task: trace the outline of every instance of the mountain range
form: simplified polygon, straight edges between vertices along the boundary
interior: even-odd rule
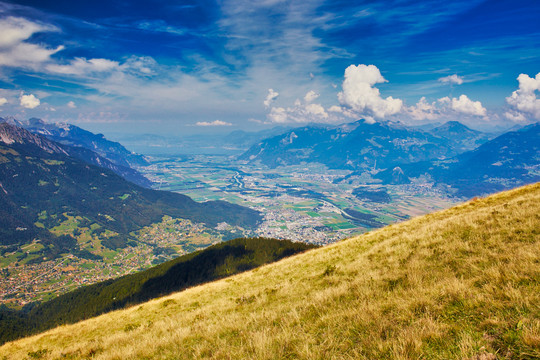
[[[344,169],[353,170],[350,174],[336,181],[349,181],[352,177],[367,174],[384,184],[407,184],[414,178],[423,177],[424,181],[431,182],[451,195],[466,197],[487,194],[540,180],[540,160],[539,123],[534,124],[496,136],[471,129],[455,120],[435,127],[420,129],[393,123],[370,123],[360,120],[353,123],[336,126],[308,126],[291,130],[283,134],[266,139],[253,146],[238,159],[273,167],[311,162],[321,163],[332,169]]]
[[[243,153],[253,145],[265,139],[288,131],[291,128],[283,127],[272,127],[274,128],[252,132],[241,130],[235,130],[223,135],[216,135],[210,134],[200,135],[172,135],[168,136],[152,134],[133,135],[116,133],[112,135],[123,144],[136,151],[149,155],[191,155],[195,154],[220,155],[237,155]]]
[[[384,122],[368,123],[362,119],[355,122],[336,126],[308,126],[294,129],[282,134],[266,139],[251,147],[248,151],[241,155],[238,159],[253,162],[259,162],[270,167],[298,164],[302,162],[318,162],[334,169],[370,170],[427,160],[451,157],[465,150],[473,149],[488,140],[489,135],[468,128],[457,122],[446,123],[429,131],[425,131],[396,123]]]
[[[375,175],[385,183],[408,182],[410,178],[425,176],[430,178],[438,184],[449,185],[455,190],[455,195],[469,197],[496,192],[529,183],[540,181],[540,123],[535,123],[515,131],[509,131],[483,144],[474,150],[468,151],[446,160],[421,162],[417,163],[400,165],[398,169],[392,168]],[[396,173],[400,174],[400,179],[396,181]]]
[[[86,227],[98,234],[109,234],[101,239],[107,247],[124,247],[132,239],[131,232],[161,220],[166,215],[177,218],[186,219],[213,227],[223,222],[249,229],[254,228],[261,218],[257,211],[222,201],[214,201],[199,203],[184,195],[144,188],[128,181],[108,169],[91,165],[72,156],[68,147],[3,121],[0,125],[0,245],[19,245],[39,238],[44,245],[43,256],[50,258],[64,252],[79,250],[75,238],[69,235],[55,236],[48,230],[60,225],[69,219],[77,219],[80,227]]]
[[[12,117],[0,118],[0,122],[5,122],[9,124],[23,128],[33,133],[41,135],[64,146],[64,148],[69,155],[91,164],[109,169],[128,180],[144,187],[150,187],[153,183],[134,168],[140,166],[149,165],[143,155],[132,153],[119,143],[108,140],[101,134],[95,134],[74,125],[63,123],[48,123],[40,119],[32,118],[26,121],[18,120]]]

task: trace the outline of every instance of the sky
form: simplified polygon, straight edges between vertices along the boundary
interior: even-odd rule
[[[253,131],[277,126],[300,126],[310,123],[338,124],[363,119],[369,122],[397,121],[413,125],[457,120],[477,129],[492,130],[540,121],[540,2],[519,0],[465,1],[415,0],[375,1],[313,0],[294,1],[266,0],[132,1],[122,0],[66,1],[66,0],[0,1],[0,117],[11,116],[21,119],[37,117],[50,121],[66,121],[97,132],[134,134],[145,133],[174,135],[228,132],[239,129]]]

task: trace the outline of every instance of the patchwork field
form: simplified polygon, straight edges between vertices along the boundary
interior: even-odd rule
[[[449,207],[457,201],[440,189],[434,188],[428,183],[415,183],[408,185],[390,185],[383,188],[392,200],[386,203],[358,198],[352,191],[360,186],[367,189],[378,189],[382,188],[368,173],[343,179],[351,172],[346,170],[331,170],[320,164],[308,164],[271,169],[242,162],[227,156],[194,155],[178,157],[151,157],[152,165],[144,169],[147,176],[157,183],[156,188],[183,193],[198,201],[223,200],[257,209],[263,213],[265,218],[257,233],[259,235],[322,244],[328,244],[347,237],[422,214]],[[372,215],[371,221],[363,221],[345,213],[349,209]]]

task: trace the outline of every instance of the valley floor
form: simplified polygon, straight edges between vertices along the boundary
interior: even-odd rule
[[[141,170],[157,184],[155,188],[183,193],[198,201],[223,200],[259,210],[264,216],[264,221],[257,231],[257,235],[325,245],[358,234],[412,217],[449,207],[457,202],[443,189],[435,187],[427,180],[421,180],[405,185],[387,185],[383,187],[367,172],[361,176],[350,176],[351,170],[332,170],[321,164],[314,163],[279,167],[274,169],[246,163],[227,156],[192,155],[181,157],[151,157],[151,166]],[[359,187],[369,189],[383,189],[390,195],[390,201],[382,202],[359,198],[353,194],[353,190]],[[350,210],[364,215],[357,219],[349,215]]]

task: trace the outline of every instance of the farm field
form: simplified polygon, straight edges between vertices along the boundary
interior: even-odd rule
[[[351,171],[343,170],[331,170],[320,164],[308,164],[280,167],[273,169],[241,162],[232,157],[226,156],[193,155],[180,157],[158,156],[151,157],[151,165],[144,169],[145,175],[156,183],[155,189],[179,192],[187,195],[198,201],[222,200],[242,205],[261,211],[264,217],[263,222],[257,231],[257,235],[315,243],[321,245],[327,244],[380,227],[416,216],[449,207],[457,201],[448,196],[443,190],[434,188],[428,183],[416,183],[404,185],[386,185],[382,187],[367,174],[342,180]],[[367,189],[383,189],[391,196],[391,201],[386,203],[376,202],[366,199],[360,199],[353,194],[353,190],[361,186]]]

